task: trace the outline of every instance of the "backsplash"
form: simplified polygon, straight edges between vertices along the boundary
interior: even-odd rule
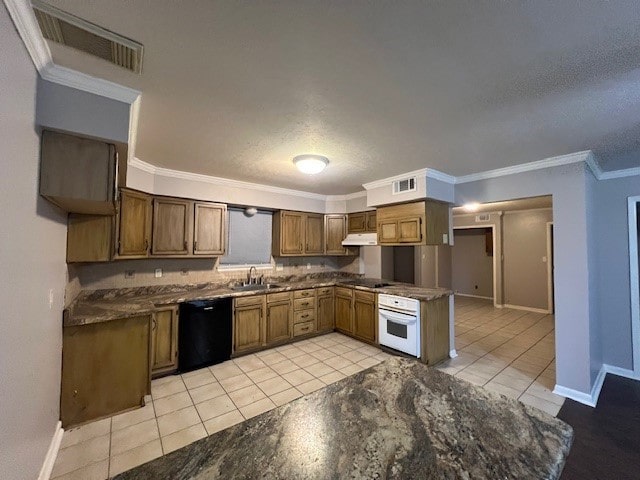
[[[142,260],[125,260],[107,263],[83,264],[68,264],[68,281],[65,297],[65,306],[69,305],[82,290],[93,290],[119,288],[128,288],[161,285],[176,285],[240,281],[247,278],[248,268],[237,270],[218,270],[218,259],[146,259]],[[278,258],[277,265],[282,264],[282,270],[276,271],[276,263],[269,269],[258,269],[257,275],[264,275],[266,279],[338,271],[349,273],[360,273],[360,265],[359,256],[355,257],[312,257]],[[162,277],[156,279],[154,271],[162,268]],[[125,276],[129,272],[134,272],[132,277]]]

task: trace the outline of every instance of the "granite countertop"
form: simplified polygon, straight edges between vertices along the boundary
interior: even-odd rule
[[[378,478],[405,479],[503,479],[534,480],[559,478],[572,443],[573,431],[569,425],[541,411],[509,398],[491,392],[410,359],[393,358],[305,397],[215,434],[115,477],[120,480],[165,479],[259,478],[278,479],[342,478],[363,479]]]
[[[73,326],[97,323],[140,315],[148,314],[160,306],[182,303],[187,301],[246,296],[328,286],[341,285],[363,290],[402,296],[428,301],[452,294],[451,290],[425,288],[390,281],[388,286],[375,289],[363,286],[355,286],[348,283],[359,277],[351,275],[329,275],[325,274],[300,277],[274,278],[270,280],[279,287],[257,291],[238,291],[231,288],[233,284],[215,284],[209,283],[193,285],[172,285],[117,289],[111,289],[82,292],[63,313],[63,326]]]

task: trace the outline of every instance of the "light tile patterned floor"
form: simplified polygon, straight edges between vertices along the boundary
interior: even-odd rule
[[[56,479],[102,480],[168,453],[204,437],[296,399],[378,363],[390,356],[378,349],[338,333],[325,335],[231,360],[224,363],[185,374],[166,377],[152,381],[152,400],[143,408],[91,423],[65,432],[52,475]]]
[[[491,301],[466,297],[455,296],[455,345],[459,356],[442,363],[436,368],[495,392],[515,398],[526,404],[536,407],[556,416],[564,401],[564,397],[552,393],[555,383],[555,343],[554,316],[504,308],[494,308]]]

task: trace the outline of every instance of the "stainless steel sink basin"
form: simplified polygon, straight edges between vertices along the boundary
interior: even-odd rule
[[[249,284],[245,285],[239,285],[232,287],[232,290],[239,291],[256,291],[267,290],[280,287],[280,285],[274,284]]]

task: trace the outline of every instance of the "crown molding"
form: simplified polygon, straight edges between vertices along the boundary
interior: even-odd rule
[[[367,190],[382,187],[389,185],[395,181],[402,180],[411,177],[425,177],[445,182],[453,185],[457,179],[453,176],[449,175],[434,169],[428,168],[421,169],[389,177],[363,184],[363,187]]]
[[[367,196],[367,192],[365,191],[360,191],[349,194],[341,195],[326,195],[326,201],[346,201],[359,198],[363,198]]]
[[[3,0],[18,32],[23,41],[32,60],[38,72],[53,64],[52,56],[47,43],[41,34],[39,26],[29,1],[27,0]]]
[[[588,157],[593,157],[591,150],[587,150],[566,155],[553,157],[541,160],[513,166],[491,170],[483,172],[462,176],[456,177],[456,184],[466,183],[516,174],[520,173],[576,163],[587,162]]]
[[[612,171],[602,171],[599,177],[597,175],[598,180],[608,180],[613,179],[640,175],[640,167],[636,167],[632,168],[624,169]]]
[[[452,184],[452,185],[456,183],[456,177],[442,172],[438,170],[427,168],[426,171],[426,177],[429,178],[447,183]]]

